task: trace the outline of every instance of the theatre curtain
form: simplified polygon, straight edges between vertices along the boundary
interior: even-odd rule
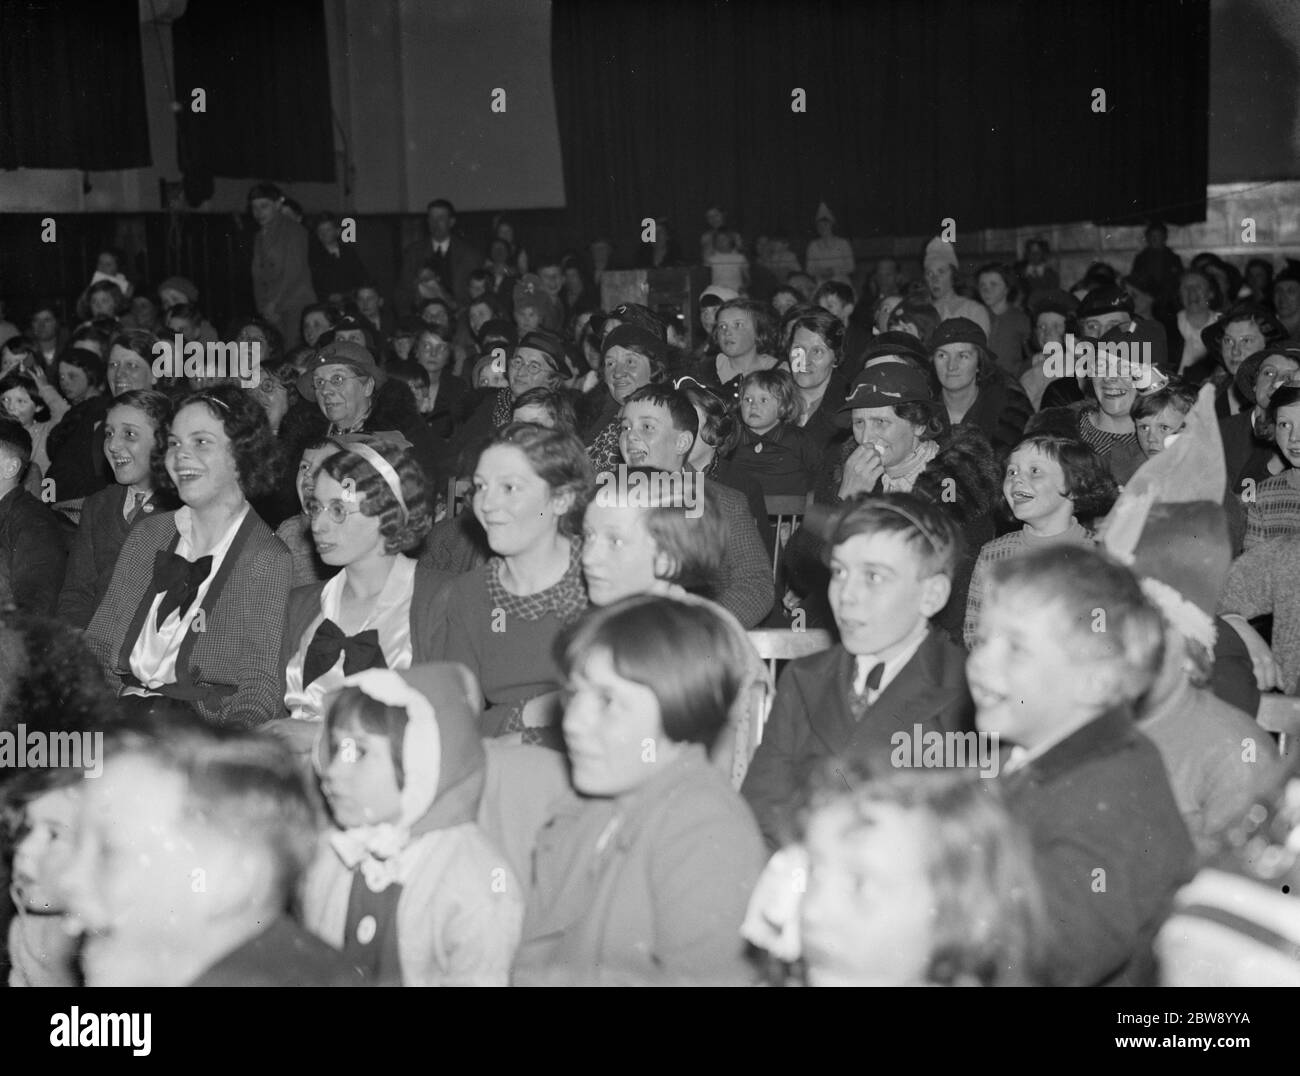
[[[719,204],[750,234],[780,226],[806,236],[819,202],[828,203],[844,231],[856,236],[933,234],[951,217],[958,231],[1077,220],[1126,221],[1158,215],[1175,224],[1204,219],[1207,173],[1209,0],[1052,0],[907,0],[711,3],[555,0],[552,19],[553,68],[568,205],[601,231],[628,236],[645,217],[669,213],[678,221],[685,251],[693,248],[707,206]],[[803,90],[806,111],[795,111],[795,90]]]
[[[6,0],[0,4],[0,169],[39,168],[96,171],[142,167],[151,164],[137,0],[97,0],[93,3],[64,4],[55,0]]]
[[[251,180],[270,177],[288,181],[333,181],[335,174],[328,53],[322,0],[190,0],[186,13],[173,26],[177,96],[180,102],[178,151],[191,203],[213,176]],[[194,112],[195,89],[204,91],[206,112]]]

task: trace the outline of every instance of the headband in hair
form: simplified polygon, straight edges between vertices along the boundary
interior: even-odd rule
[[[395,497],[404,519],[409,518],[409,512],[401,490],[401,482],[400,477],[393,466],[379,453],[369,445],[358,442],[347,445],[346,450],[352,452],[368,462],[386,482]]]

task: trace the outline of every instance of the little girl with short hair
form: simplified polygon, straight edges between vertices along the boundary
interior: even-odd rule
[[[1040,433],[1023,439],[1008,456],[1003,485],[1004,498],[1013,516],[1023,524],[1020,529],[987,542],[981,549],[974,568],[968,593],[963,635],[968,649],[973,645],[991,564],[1012,558],[1028,550],[1057,544],[1092,545],[1096,537],[1088,525],[1111,510],[1119,491],[1107,463],[1091,446],[1079,440]]]

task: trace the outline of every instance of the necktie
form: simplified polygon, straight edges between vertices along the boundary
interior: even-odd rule
[[[196,598],[198,590],[211,571],[213,560],[211,554],[192,562],[176,554],[160,550],[156,556],[153,580],[154,592],[164,594],[156,615],[156,626],[159,630],[172,611],[176,611],[183,617]]]
[[[144,507],[148,495],[141,491],[134,491],[132,494],[132,503],[125,520],[130,524],[134,522],[140,515]]]
[[[855,682],[851,705],[851,709],[855,720],[860,720],[868,706],[868,696],[870,692],[878,690],[882,681],[885,665],[881,662],[877,662],[869,671],[861,688]],[[862,659],[858,659],[859,666]]]
[[[332,620],[325,619],[318,628],[309,645],[304,659],[303,684],[308,685],[330,670],[337,662],[340,654],[344,655],[343,670],[346,676],[372,668],[387,668],[386,662],[378,640],[378,632],[373,628],[348,637]]]

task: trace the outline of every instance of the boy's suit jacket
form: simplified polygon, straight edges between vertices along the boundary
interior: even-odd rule
[[[807,779],[821,761],[830,757],[868,759],[885,771],[890,767],[891,736],[900,730],[912,735],[917,724],[926,732],[967,731],[973,727],[973,706],[965,680],[965,652],[932,627],[917,651],[858,722],[851,710],[856,659],[841,644],[813,656],[792,661],[780,676],[772,710],[742,788],[769,846],[775,849],[789,838],[788,824]]]
[[[1043,888],[1051,934],[1049,970],[1061,985],[1154,985],[1151,942],[1177,889],[1191,878],[1195,865],[1195,850],[1180,814],[1158,749],[1135,725],[1127,707],[1103,714],[1019,769],[1001,773],[1000,781],[1008,808],[1030,834],[1037,871]]]

